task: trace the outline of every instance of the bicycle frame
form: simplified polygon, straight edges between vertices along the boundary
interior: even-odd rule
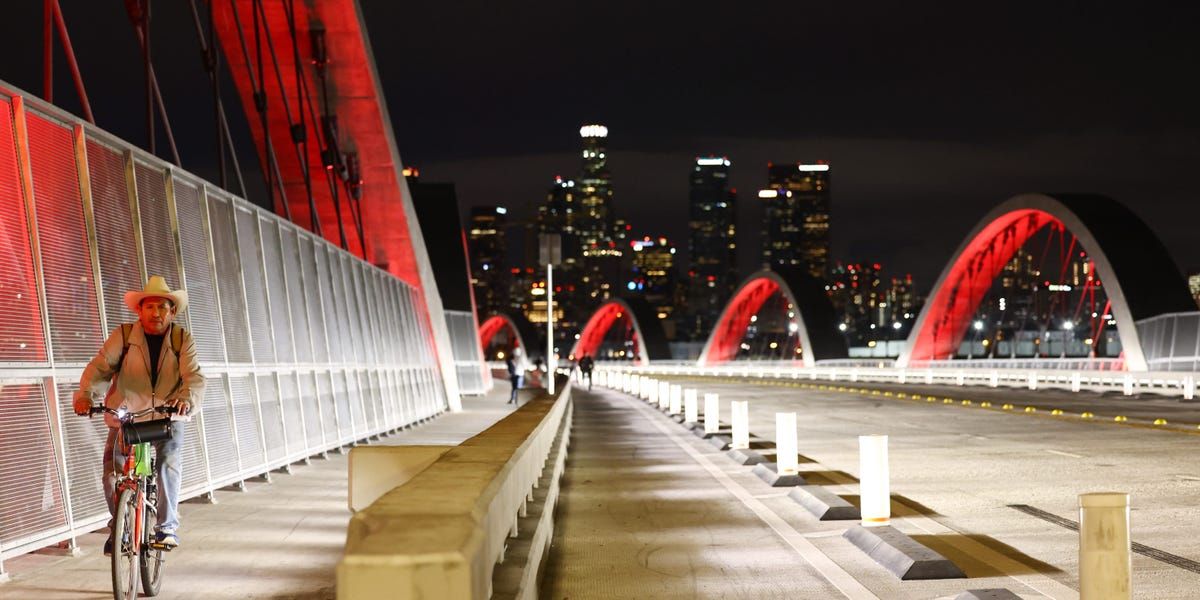
[[[126,489],[134,489],[136,496],[136,508],[134,522],[134,534],[131,541],[135,553],[140,552],[145,537],[144,526],[145,508],[147,501],[146,491],[154,477],[150,456],[150,443],[128,444],[118,435],[118,443],[121,444],[125,459],[122,473],[114,487],[114,504]]]

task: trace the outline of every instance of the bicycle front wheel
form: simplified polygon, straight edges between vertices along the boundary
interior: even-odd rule
[[[137,548],[141,541],[135,538],[137,509],[137,495],[135,489],[125,489],[121,494],[117,503],[113,529],[112,577],[114,600],[133,600],[137,598],[137,587],[139,580],[139,552]]]
[[[142,590],[146,596],[151,597],[156,596],[161,588],[164,564],[164,551],[153,548],[148,544],[143,544],[141,548],[141,554],[140,570]],[[150,535],[157,521],[156,508],[152,502],[147,502],[144,511],[143,531]]]

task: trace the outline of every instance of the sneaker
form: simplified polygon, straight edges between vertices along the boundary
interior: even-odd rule
[[[106,539],[103,546],[103,556],[111,556],[113,552],[113,542],[111,538]]]
[[[175,548],[179,545],[179,537],[173,532],[163,532],[161,531],[156,533],[155,538],[149,545],[155,549],[167,551],[173,550]]]

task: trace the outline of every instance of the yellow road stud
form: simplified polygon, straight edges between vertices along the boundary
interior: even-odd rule
[[[1063,414],[1063,411],[1060,409],[1053,409],[1051,412],[1052,415],[1058,416]]]
[[[1127,417],[1121,415],[1117,415],[1119,416],[1114,417],[1114,421],[1117,422],[1125,422],[1127,421]]]
[[[1004,410],[1013,410],[1015,406],[1009,403],[1007,403],[1002,406],[1003,411]]]
[[[1032,406],[1028,406],[1024,408],[1024,412],[1029,413],[1035,413],[1037,412],[1037,408]]]
[[[964,406],[969,406],[973,404],[972,400],[967,399],[963,400],[962,400],[961,404]]]
[[[954,399],[950,398],[944,398],[943,401],[944,404],[952,404],[954,403]]]
[[[981,408],[989,408],[993,405],[990,402],[986,401],[980,403]]]
[[[1154,420],[1153,424],[1156,425],[1164,425],[1169,424],[1167,420],[1162,418],[1158,418]]]
[[[1091,419],[1095,417],[1095,415],[1091,412],[1086,411],[1081,414],[1081,418],[1086,419]]]

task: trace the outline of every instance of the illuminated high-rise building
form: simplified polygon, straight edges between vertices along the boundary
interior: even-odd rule
[[[675,338],[675,321],[672,317],[676,310],[675,293],[676,288],[675,267],[676,248],[664,237],[653,238],[646,236],[641,239],[635,239],[628,242],[631,256],[631,267],[628,281],[625,282],[625,295],[643,297],[655,310],[658,318],[662,323],[668,339]]]
[[[510,275],[507,265],[505,231],[507,224],[507,208],[499,206],[475,206],[471,210],[467,231],[467,238],[472,282],[477,309],[482,315],[504,310],[508,303],[508,282]]]
[[[1188,275],[1187,279],[1189,291],[1198,304],[1200,306],[1200,272],[1193,272]]]
[[[827,277],[830,252],[830,165],[822,161],[812,164],[768,165],[768,186],[759,192],[759,197],[765,203],[764,218],[763,262],[767,267],[800,266],[817,278]]]
[[[582,166],[580,176],[578,180],[577,207],[578,214],[574,216],[574,226],[582,244],[586,247],[608,241],[612,224],[611,205],[613,193],[611,186],[611,178],[607,165],[606,147],[608,130],[604,125],[584,125],[580,130],[582,145]]]
[[[687,316],[686,334],[701,340],[710,332],[737,283],[736,268],[736,192],[730,188],[728,179],[731,163],[726,157],[697,157],[690,175],[689,208],[689,251],[691,263],[688,273],[686,310]]]

